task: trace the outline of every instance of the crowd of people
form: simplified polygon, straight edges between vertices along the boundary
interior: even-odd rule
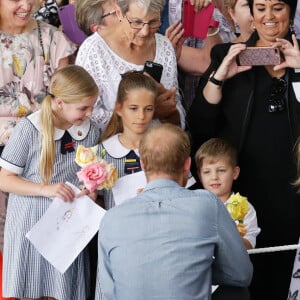
[[[64,3],[47,0],[38,4],[35,0],[0,0],[0,250],[3,255],[3,296],[15,299],[65,300],[140,299],[221,300],[300,299],[299,263],[293,250],[249,255],[248,249],[298,244],[300,234],[300,198],[298,192],[300,166],[300,95],[299,4],[294,0],[188,0],[197,13],[213,3],[214,9],[206,39],[186,37],[181,20],[184,0],[80,0]],[[69,202],[86,194],[107,210],[96,236],[62,275],[35,248],[25,236],[44,214],[55,196]],[[105,159],[116,166],[119,179],[129,174],[144,171],[148,185],[123,204],[117,205],[112,190],[103,190],[95,194],[84,188],[77,196],[67,182],[80,186],[76,173],[80,168],[75,161],[76,149],[80,144],[89,147],[98,145],[98,157],[105,151]],[[247,47],[278,48],[280,62],[276,65],[240,65],[239,56]],[[79,27],[87,36],[80,45],[71,42],[61,27],[57,13],[61,5],[75,5],[75,17]],[[236,224],[225,208],[236,195],[247,198],[249,207],[242,224]],[[159,64],[163,67],[160,82],[143,71],[146,60]],[[197,182],[191,189],[184,188],[191,173]]]

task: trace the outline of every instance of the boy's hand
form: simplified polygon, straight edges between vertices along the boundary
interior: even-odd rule
[[[246,235],[247,231],[246,226],[243,224],[237,224],[237,228],[242,238],[243,237]]]

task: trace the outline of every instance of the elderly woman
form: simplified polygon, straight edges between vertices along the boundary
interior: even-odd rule
[[[102,27],[105,26],[109,26],[114,23],[118,21],[118,20],[115,14],[114,5],[114,0],[76,0],[76,18],[78,25],[83,32],[88,36],[92,34]]]
[[[289,45],[283,43],[280,49],[282,62],[280,68],[269,65],[263,66],[238,66],[235,58],[248,46],[269,46],[280,38],[284,38],[291,41],[291,33],[290,29],[296,9],[297,1],[291,0],[250,0],[249,4],[256,30],[245,44],[225,44],[216,46],[212,51],[211,56],[212,61],[200,85],[188,116],[188,124],[193,140],[195,149],[208,138],[218,136],[225,138],[234,143],[239,150],[239,162],[241,169],[241,175],[236,184],[236,190],[247,196],[256,209],[259,226],[262,230],[257,240],[257,247],[263,247],[293,244],[298,242],[300,226],[300,198],[292,184],[297,175],[296,166],[294,162],[294,147],[300,132],[300,98],[298,86],[300,81],[300,74],[297,69],[292,68],[283,60],[288,61]],[[286,299],[293,265],[294,253],[290,251],[252,255],[252,260],[254,264],[254,277],[251,286],[251,294],[254,299]]]
[[[82,66],[93,76],[101,91],[101,95],[98,99],[93,114],[93,119],[98,123],[100,128],[105,128],[114,108],[117,90],[122,74],[129,70],[142,70],[146,60],[157,62],[163,65],[163,71],[161,80],[161,84],[158,84],[159,90],[158,103],[155,114],[156,118],[162,122],[170,122],[184,126],[184,112],[178,90],[176,57],[171,43],[167,38],[160,34],[156,33],[161,23],[160,17],[164,4],[164,0],[119,0],[115,6],[116,15],[119,21],[115,24],[102,28],[86,39],[81,46],[77,55],[76,63]]]

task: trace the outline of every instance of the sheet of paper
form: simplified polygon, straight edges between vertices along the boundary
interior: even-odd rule
[[[115,204],[118,205],[125,201],[126,200],[135,197],[137,194],[137,190],[145,188],[147,182],[146,180],[145,173],[142,171],[124,176],[118,179],[115,185],[112,189],[113,194],[114,196]],[[196,181],[192,175],[190,173],[186,187],[187,188],[193,185]]]
[[[137,194],[137,190],[141,188],[143,189],[146,185],[146,180],[145,173],[142,171],[134,173],[119,178],[116,183],[112,189],[113,194],[116,206],[120,204],[126,200],[135,197]]]
[[[300,82],[292,82],[292,84],[296,97],[297,101],[300,102]]]
[[[64,201],[58,198],[55,198],[43,216],[26,235],[26,236],[36,248],[38,252],[58,270],[62,273],[64,273],[96,233],[98,231],[100,222],[106,211],[98,205],[87,196],[83,196],[75,199],[72,203]],[[77,188],[69,183],[68,184],[72,187],[76,194],[80,191]]]

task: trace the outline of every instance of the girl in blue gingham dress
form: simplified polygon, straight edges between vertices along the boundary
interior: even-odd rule
[[[105,160],[115,165],[118,171],[118,178],[141,170],[138,149],[139,143],[151,123],[153,118],[157,93],[156,85],[152,79],[141,73],[136,71],[130,71],[122,75],[118,89],[117,98],[113,114],[101,138],[102,143],[100,143],[98,151],[98,156],[105,150]],[[103,190],[104,205],[105,209],[109,209],[115,206],[113,195],[111,190]]]
[[[117,98],[113,114],[104,132],[101,137],[101,142],[98,149],[98,156],[105,152],[104,159],[108,162],[114,164],[118,171],[119,178],[135,172],[141,171],[138,149],[140,141],[149,127],[152,121],[154,113],[157,94],[156,84],[153,79],[137,71],[130,71],[122,75],[118,89]],[[116,205],[111,189],[101,191],[104,201],[104,205],[105,209],[109,209]],[[97,274],[95,299],[99,300],[103,299],[100,286],[99,276]]]
[[[63,275],[43,258],[25,236],[43,215],[51,203],[53,197],[58,197],[65,201],[72,201],[75,195],[71,188],[65,184],[66,180],[78,186],[77,172],[80,168],[75,162],[75,151],[77,144],[82,144],[88,147],[95,145],[99,138],[99,129],[87,118],[91,115],[98,93],[98,88],[92,78],[82,67],[71,65],[57,70],[52,77],[50,85],[50,94],[44,99],[41,110],[36,112],[25,118],[16,126],[0,158],[0,189],[9,193],[6,224],[5,223],[3,262],[3,295],[7,297],[36,299],[44,297],[48,299],[71,300],[85,300],[88,296],[88,258],[83,251]]]

